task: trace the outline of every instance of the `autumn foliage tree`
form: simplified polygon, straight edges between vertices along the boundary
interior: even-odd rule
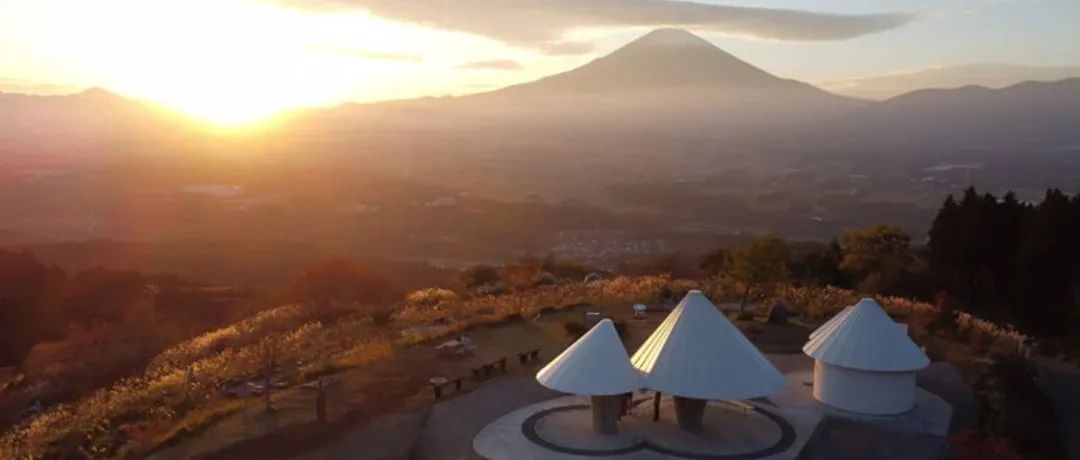
[[[747,301],[754,290],[764,286],[785,280],[790,274],[788,267],[791,256],[790,248],[786,242],[773,234],[768,234],[757,238],[734,252],[726,270],[727,275],[741,283],[744,290],[741,297],[740,312],[744,310]]]
[[[844,238],[845,251],[840,267],[844,270],[854,274],[863,280],[859,286],[861,290],[877,293],[888,293],[896,284],[901,274],[913,260],[910,247],[910,237],[902,230],[896,227],[881,224],[849,231]]]
[[[360,306],[373,313],[377,313],[391,303],[400,299],[400,292],[389,280],[371,268],[350,260],[342,259],[335,259],[315,264],[302,272],[286,287],[282,296],[284,301],[310,304],[321,311],[331,315],[340,308]]]
[[[34,344],[44,339],[57,337],[64,324],[59,316],[54,313],[59,300],[57,293],[61,291],[67,279],[63,271],[54,266],[47,266],[38,261],[30,252],[0,250],[0,366],[15,364],[23,359]]]

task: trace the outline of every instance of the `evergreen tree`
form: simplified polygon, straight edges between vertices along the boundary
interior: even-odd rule
[[[1014,301],[1020,308],[1018,316],[1022,325],[1029,330],[1038,334],[1055,336],[1065,334],[1072,321],[1074,306],[1074,290],[1075,240],[1078,234],[1069,198],[1058,189],[1050,189],[1046,194],[1042,202],[1037,206],[1020,247],[1018,266],[1018,296]]]

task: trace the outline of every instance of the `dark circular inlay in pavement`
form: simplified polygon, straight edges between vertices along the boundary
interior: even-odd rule
[[[778,454],[787,450],[793,445],[797,437],[794,429],[791,424],[777,414],[757,406],[753,410],[769,419],[777,425],[781,433],[780,439],[771,446],[756,451],[732,454],[721,454],[713,455],[684,452],[651,443],[643,440],[624,448],[604,450],[585,449],[562,446],[551,442],[541,437],[535,428],[538,422],[548,415],[553,413],[576,410],[589,410],[590,406],[585,404],[577,405],[561,406],[540,411],[528,417],[522,424],[522,433],[529,441],[546,449],[565,454],[592,457],[604,457],[624,455],[643,450],[649,450],[666,455],[698,460],[749,460],[767,457]],[[634,406],[648,399],[644,399],[633,402]]]

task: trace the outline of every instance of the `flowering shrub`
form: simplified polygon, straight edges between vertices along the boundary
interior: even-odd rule
[[[431,307],[450,302],[457,301],[459,297],[454,291],[442,288],[428,288],[414,291],[408,294],[405,299],[406,305],[413,306],[426,306]]]

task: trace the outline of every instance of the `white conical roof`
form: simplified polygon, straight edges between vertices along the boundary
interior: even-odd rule
[[[737,328],[700,291],[694,290],[689,292],[656,330],[637,351],[631,360],[634,366],[645,374],[645,388],[685,397],[713,400],[741,400],[769,395],[779,390],[784,384],[784,377]]]
[[[885,312],[878,303],[871,299],[865,298],[847,309],[811,335],[810,341],[803,347],[803,351],[814,359],[836,366],[868,371],[891,372],[913,371],[926,367],[929,363],[928,357]]]
[[[849,314],[854,307],[854,305],[849,305],[840,312],[827,321],[811,333],[809,337],[811,340],[820,335],[824,332],[829,330],[834,324],[840,321]]]
[[[641,376],[631,365],[628,355],[610,319],[604,319],[596,325],[537,373],[536,377],[539,383],[551,389],[570,394],[597,396],[622,394],[642,388]]]

